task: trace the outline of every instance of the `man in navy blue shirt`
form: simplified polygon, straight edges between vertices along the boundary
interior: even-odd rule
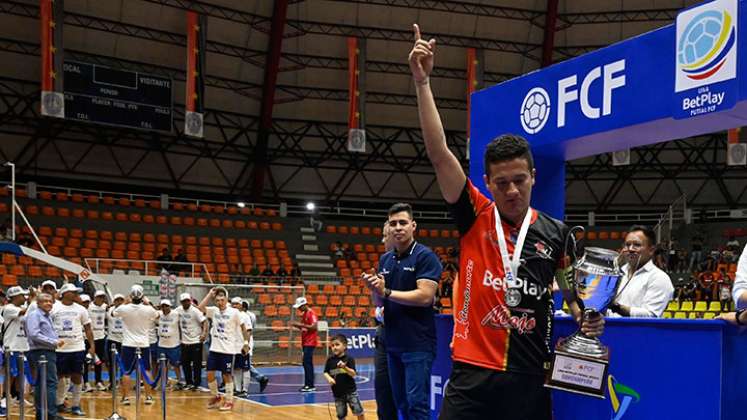
[[[403,203],[392,205],[388,213],[388,222],[394,248],[380,257],[378,274],[363,274],[363,279],[373,291],[377,306],[383,306],[389,374],[394,399],[398,409],[405,420],[425,420],[430,418],[429,409],[430,375],[436,347],[434,311],[433,306],[442,268],[438,258],[429,248],[416,242],[413,238],[417,225],[414,220],[411,205]]]

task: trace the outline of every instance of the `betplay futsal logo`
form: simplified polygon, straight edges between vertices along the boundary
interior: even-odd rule
[[[678,15],[676,23],[676,68],[675,93],[735,78],[737,65],[737,0],[716,0],[701,6],[684,11]],[[699,95],[693,99],[699,99],[699,106],[710,104],[714,100],[718,99],[717,95]],[[698,92],[702,94],[707,92]]]
[[[626,85],[625,67],[626,63],[625,58],[600,66],[594,67],[585,74],[574,74],[558,80],[555,100],[556,128],[563,128],[567,122],[567,115],[578,115],[577,113],[569,114],[567,108],[577,101],[583,118],[592,120],[612,115],[613,91]],[[543,129],[550,118],[553,105],[547,90],[542,87],[534,87],[527,92],[522,103],[519,116],[522,127],[527,134],[536,134]],[[577,86],[580,78],[580,86]]]

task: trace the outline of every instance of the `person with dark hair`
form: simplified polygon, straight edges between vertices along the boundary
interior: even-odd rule
[[[519,135],[503,134],[487,145],[484,156],[485,172],[482,180],[490,196],[484,195],[466,176],[458,159],[449,149],[429,80],[434,64],[436,40],[422,40],[418,26],[414,25],[415,42],[408,58],[418,100],[418,112],[426,151],[436,174],[438,184],[460,234],[459,272],[453,295],[455,325],[452,351],[453,365],[440,413],[440,420],[464,420],[497,418],[516,420],[548,420],[552,418],[551,393],[544,385],[544,378],[551,359],[552,313],[553,306],[552,289],[555,272],[568,277],[570,269],[564,247],[570,230],[562,222],[530,207],[531,192],[537,175],[528,142]],[[575,319],[581,323],[581,331],[590,336],[602,335],[604,322],[601,316],[583,320],[579,306],[569,294],[566,298]]]
[[[436,350],[435,322],[433,306],[442,268],[437,256],[434,252],[414,239],[417,224],[413,217],[412,207],[405,203],[396,203],[389,209],[388,218],[392,249],[380,257],[378,273],[366,273],[361,277],[372,291],[376,306],[383,306],[384,329],[389,378],[395,403],[404,419],[409,420],[429,419],[430,373]]]
[[[633,225],[625,236],[621,258],[623,263],[622,270],[625,275],[619,286],[617,296],[609,307],[608,316],[640,317],[661,317],[673,295],[674,289],[670,276],[656,266],[652,258],[656,248],[656,236],[653,230],[645,226],[639,225]]]
[[[356,372],[355,362],[354,358],[346,354],[347,342],[347,338],[341,334],[336,334],[330,338],[330,346],[332,353],[325,363],[324,376],[331,386],[335,402],[337,418],[344,419],[347,417],[348,405],[353,413],[359,420],[365,419],[363,408],[357,390],[355,380]]]
[[[386,339],[383,322],[383,306],[377,306],[375,319],[376,325],[375,348],[375,356],[374,360],[375,372],[374,387],[375,385],[375,397],[377,409],[377,417],[384,420],[397,419],[397,410],[396,405],[393,399],[392,390],[389,378],[386,345]],[[393,237],[389,224],[385,221],[382,231],[382,243],[386,252],[390,251],[394,248]]]

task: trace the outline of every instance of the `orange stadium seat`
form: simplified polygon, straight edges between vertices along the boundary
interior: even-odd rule
[[[55,196],[56,201],[68,201],[68,194],[64,192],[57,192]]]
[[[5,274],[4,273],[2,282],[3,286],[14,286],[18,284],[16,275],[10,274]]]
[[[209,226],[215,228],[219,228],[221,225],[221,220],[219,219],[214,219],[214,218],[209,220]]]
[[[363,235],[370,235],[371,233],[371,228],[368,226],[364,226],[360,228],[360,233]]]
[[[417,232],[417,236],[419,237],[426,238],[429,236],[429,231],[425,229],[419,229]]]
[[[337,229],[336,226],[332,225],[328,225],[327,227],[326,225],[326,232],[331,234],[335,234],[337,233]]]
[[[378,237],[382,236],[383,232],[382,233],[382,228],[378,227],[374,227],[376,228],[373,228],[372,233],[373,235]]]
[[[100,200],[98,196],[94,195],[89,195],[86,200],[88,204],[99,204]]]
[[[349,234],[349,230],[348,226],[339,226],[338,229],[338,233],[341,234]]]

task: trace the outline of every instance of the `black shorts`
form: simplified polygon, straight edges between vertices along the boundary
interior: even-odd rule
[[[94,341],[95,352],[98,357],[102,362],[107,363],[110,357],[107,353],[106,346],[106,338],[101,339]]]
[[[552,420],[551,391],[544,387],[544,378],[540,376],[503,372],[459,362],[454,362],[439,416],[439,420],[479,420],[497,418],[504,420]]]

